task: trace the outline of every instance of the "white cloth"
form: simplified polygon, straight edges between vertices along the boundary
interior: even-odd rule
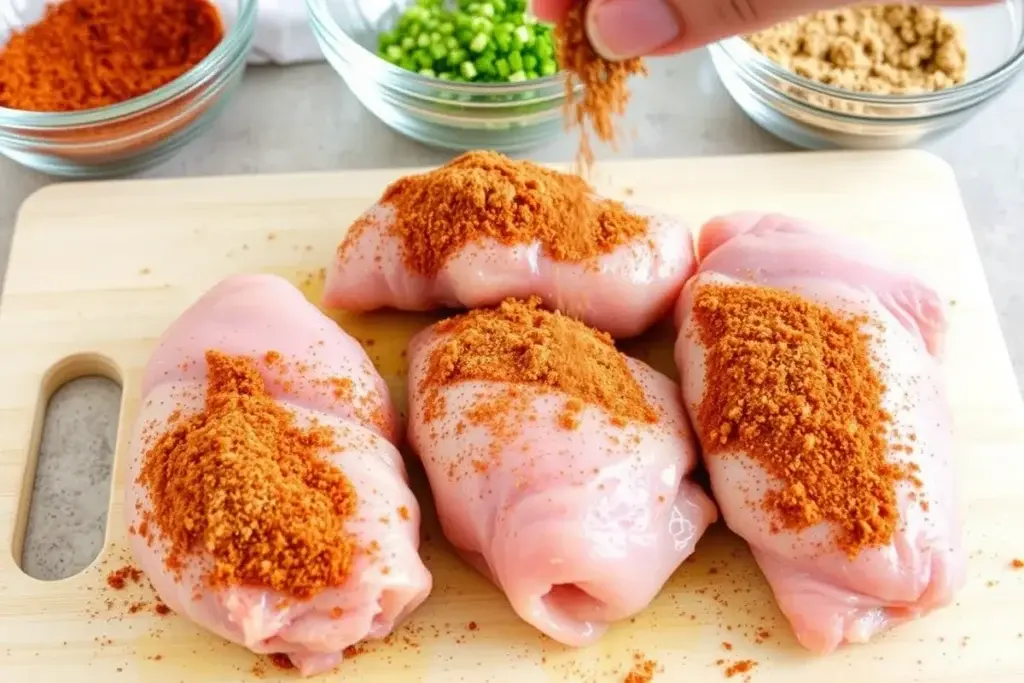
[[[258,13],[253,46],[248,59],[249,64],[274,64],[283,65],[323,60],[323,55],[313,34],[309,21],[305,2],[301,0],[258,0]],[[226,2],[219,0],[216,3],[224,14],[226,21],[234,12],[232,5],[238,6],[235,1]]]

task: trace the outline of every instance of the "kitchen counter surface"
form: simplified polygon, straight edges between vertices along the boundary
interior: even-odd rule
[[[433,150],[393,133],[365,110],[326,65],[316,64],[284,68],[251,68],[240,92],[211,130],[170,160],[141,177],[167,177],[434,165],[450,159],[451,153]],[[23,562],[28,574],[48,580],[73,575],[88,565],[99,551],[104,533],[119,388],[106,380],[84,379],[62,388],[54,397],[43,437]],[[926,147],[948,161],[956,171],[1019,383],[1024,376],[1024,148],[1020,143],[1024,129],[1024,80],[955,134]],[[621,152],[622,156],[643,157],[692,156],[786,151],[794,149],[763,132],[735,106],[717,80],[704,51],[659,61],[653,65],[651,79],[637,84],[628,123],[638,134]],[[14,219],[19,205],[30,193],[54,181],[0,157],[0,275],[5,271]],[[529,154],[540,161],[567,161],[575,150],[568,135]]]

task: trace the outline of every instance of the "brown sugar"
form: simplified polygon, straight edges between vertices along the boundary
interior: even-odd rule
[[[960,29],[935,8],[895,4],[879,4],[817,12],[770,28],[745,38],[749,44],[772,60],[802,77],[845,90],[882,94],[899,94],[932,92],[963,83],[966,77],[966,51]]]
[[[529,399],[522,386],[558,392],[566,396],[567,410],[576,411],[586,405],[602,407],[612,423],[620,425],[630,422],[656,423],[659,417],[609,335],[592,329],[570,317],[543,309],[537,297],[525,301],[510,298],[493,308],[475,310],[434,324],[435,333],[446,336],[432,351],[421,390],[426,392],[426,415],[428,419],[441,414],[439,388],[463,381],[490,381],[510,384],[509,393],[495,401],[479,403],[474,409],[482,412],[476,422],[499,419],[513,408],[519,411]]]
[[[624,115],[631,94],[627,86],[631,76],[648,76],[648,71],[643,60],[639,58],[611,61],[602,57],[595,51],[586,34],[585,17],[589,0],[582,0],[573,5],[554,30],[559,62],[566,75],[566,112],[568,123],[580,130],[580,144],[576,162],[584,172],[592,165],[594,158],[587,127],[588,123],[599,140],[615,147],[618,136],[615,118]],[[579,84],[583,86],[582,100],[576,98],[575,91]]]
[[[302,600],[346,580],[357,549],[344,524],[356,507],[356,495],[349,480],[323,456],[337,450],[332,429],[315,423],[307,428],[299,428],[293,415],[270,397],[254,360],[209,350],[206,354],[209,384],[202,411],[172,423],[145,454],[138,483],[146,488],[152,508],[142,513],[150,532],[157,528],[170,547],[164,559],[167,569],[180,578],[187,559],[203,552],[213,561],[203,577],[210,587],[241,585],[264,587]],[[149,533],[147,540],[152,545],[156,534]]]
[[[401,240],[404,264],[412,273],[432,278],[469,244],[490,240],[506,246],[540,243],[546,256],[558,261],[579,263],[607,253],[647,233],[650,221],[627,210],[621,202],[596,198],[593,189],[579,177],[545,168],[527,161],[515,161],[495,152],[476,151],[463,154],[429,173],[405,176],[388,187],[379,201],[395,212],[387,227],[391,235]],[[365,231],[377,225],[377,218],[367,214],[354,223],[338,250],[343,257]]]
[[[763,287],[709,284],[700,286],[694,295],[694,314],[706,362],[705,391],[698,409],[699,435],[706,454],[745,451],[782,485],[765,496],[763,506],[771,515],[772,531],[799,530],[821,523],[832,523],[838,547],[852,557],[864,548],[888,543],[899,523],[895,484],[904,479],[915,481],[907,467],[888,461],[890,416],[881,406],[885,387],[873,365],[866,318],[846,316],[794,294]]]

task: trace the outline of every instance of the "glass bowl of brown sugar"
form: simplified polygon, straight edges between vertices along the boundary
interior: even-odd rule
[[[255,28],[258,0],[0,0],[0,153],[25,166],[47,174],[72,178],[97,178],[127,175],[164,161],[205,130],[219,114],[243,75]]]
[[[708,47],[712,63],[724,87],[745,113],[765,130],[796,146],[813,149],[890,149],[908,147],[940,137],[961,126],[1011,85],[1024,67],[1024,0],[1006,0],[985,6],[936,9],[903,5],[867,5],[813,14],[746,36],[727,39]]]

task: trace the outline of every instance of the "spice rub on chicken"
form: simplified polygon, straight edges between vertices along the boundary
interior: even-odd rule
[[[338,328],[287,282],[275,276],[231,276],[204,295],[168,329],[148,362],[142,384],[143,403],[130,444],[131,459],[125,509],[132,551],[162,599],[173,610],[213,632],[259,653],[285,653],[304,675],[325,671],[341,663],[345,649],[363,640],[382,638],[426,599],[433,582],[418,553],[420,509],[409,488],[404,463],[395,446],[399,430],[387,387],[358,343]]]
[[[694,270],[692,234],[676,220],[599,196],[582,178],[490,152],[469,152],[430,172],[401,178],[386,189],[381,199],[351,226],[328,268],[324,305],[361,312],[386,307],[418,311],[445,308],[472,308],[494,305],[507,298],[539,297],[544,303],[618,338],[638,335],[670,311],[684,283]]]
[[[518,616],[552,638],[572,647],[597,641],[613,622],[633,616],[647,607],[717,516],[715,505],[689,477],[697,463],[696,444],[685,414],[677,384],[646,365],[619,352],[610,337],[560,313],[545,311],[536,297],[526,301],[512,299],[439,322],[416,336],[409,346],[409,440],[424,464],[444,533],[463,558],[501,588]]]
[[[715,498],[729,527],[748,542],[799,642],[813,651],[829,652],[844,642],[864,642],[894,625],[950,604],[964,580],[966,560],[956,502],[952,462],[951,418],[939,358],[946,323],[938,295],[920,280],[855,242],[824,233],[813,226],[784,216],[736,215],[712,221],[702,229],[698,242],[699,272],[686,286],[677,310],[680,332],[675,352],[687,406],[700,439]]]

